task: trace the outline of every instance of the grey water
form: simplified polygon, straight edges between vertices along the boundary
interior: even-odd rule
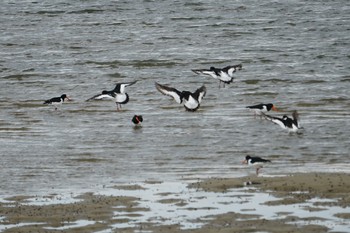
[[[338,172],[350,172],[350,125],[349,121],[350,99],[350,1],[259,1],[255,0],[219,1],[154,1],[148,0],[126,1],[55,0],[39,1],[20,0],[16,1],[4,0],[0,5],[0,195],[48,193],[66,191],[97,190],[112,183],[136,182],[148,180],[172,181],[211,177],[231,177],[245,175],[255,171],[242,166],[241,162],[246,155],[259,156],[272,160],[271,166],[262,169],[263,174],[317,171]],[[272,102],[281,110],[270,114],[276,116],[289,115],[297,109],[304,130],[302,134],[290,134],[267,120],[256,118],[244,106]],[[155,81],[178,89],[194,91],[203,84],[207,87],[207,93],[198,111],[188,112],[169,97],[161,94],[154,88]],[[111,101],[84,102],[89,98],[105,89],[111,90],[117,82],[139,81],[126,89],[131,101],[116,112],[116,105]],[[227,66],[241,63],[244,68],[236,73],[234,82],[221,89],[217,80],[194,74],[191,69]],[[44,100],[66,93],[74,100],[63,104],[56,112],[52,107],[43,105]],[[131,121],[134,114],[142,114],[144,121],[141,128],[134,128]]]

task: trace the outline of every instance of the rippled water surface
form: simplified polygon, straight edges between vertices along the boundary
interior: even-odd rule
[[[241,162],[246,155],[262,156],[274,162],[262,172],[266,174],[300,171],[350,171],[350,125],[349,121],[350,97],[350,5],[348,1],[242,1],[77,1],[59,0],[37,1],[4,1],[0,2],[0,112],[0,189],[2,195],[43,193],[64,190],[98,189],[113,182],[134,182],[148,180],[176,180],[215,176],[241,176],[253,171],[242,166]],[[273,114],[278,116],[298,110],[305,131],[298,135],[291,135],[270,122],[256,118],[244,106],[262,103],[275,103],[281,111]],[[204,84],[207,88],[207,93],[198,112],[186,112],[183,107],[157,91],[154,86],[155,81],[184,90],[194,90]],[[113,101],[85,102],[86,99],[106,89],[113,89],[116,82],[139,81],[127,88],[131,101],[118,112]],[[194,74],[190,69],[220,67],[240,63],[244,66],[232,84],[219,89],[219,83],[211,78]],[[65,93],[74,100],[56,110],[42,104],[44,100]],[[134,114],[144,115],[143,127],[135,129],[130,121]]]

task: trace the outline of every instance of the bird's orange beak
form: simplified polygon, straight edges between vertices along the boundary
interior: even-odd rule
[[[67,101],[72,101],[72,99],[71,98],[67,96],[67,98],[66,96]]]
[[[242,161],[242,164],[247,164],[248,162],[246,159]]]
[[[274,106],[273,105],[272,110],[278,112],[279,110]]]

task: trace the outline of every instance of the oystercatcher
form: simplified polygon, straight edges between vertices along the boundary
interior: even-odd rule
[[[299,129],[302,129],[299,124],[299,114],[295,110],[292,114],[292,118],[288,117],[287,115],[283,115],[283,117],[281,118],[271,116],[264,114],[265,118],[272,121],[273,123],[278,124],[281,128],[286,129],[291,133],[298,132]]]
[[[263,112],[264,113],[271,111],[269,110],[278,111],[278,109],[271,103],[267,103],[269,104],[259,104],[245,107],[248,108],[253,111],[254,111],[254,116],[258,116],[257,115],[261,117]]]
[[[156,82],[155,85],[157,90],[163,94],[172,97],[177,103],[182,104],[183,104],[186,110],[189,111],[196,111],[200,106],[200,104],[202,100],[206,93],[206,88],[204,85],[199,88],[194,92],[193,93],[188,91],[180,91],[174,88],[163,85],[160,84]]]
[[[143,119],[142,115],[134,115],[132,119],[132,121],[135,125],[136,126],[141,125],[142,121],[143,123]]]
[[[129,100],[129,96],[126,92],[125,94],[125,87],[135,84],[138,81],[132,81],[134,82],[118,83],[117,83],[114,89],[110,91],[104,90],[103,90],[101,94],[98,94],[86,100],[86,101],[95,100],[111,99],[115,102],[117,106],[117,110],[121,109],[121,104],[126,104]]]
[[[98,94],[86,100],[86,101],[97,100],[111,99],[115,99],[116,95],[113,90],[111,91],[103,90],[101,94]]]
[[[63,94],[59,97],[54,97],[45,101],[43,104],[46,104],[55,106],[55,110],[57,110],[59,105],[63,105],[61,104],[66,100],[72,100],[65,94]]]
[[[220,68],[210,67],[210,69],[192,69],[193,72],[197,74],[200,74],[209,75],[215,79],[217,79],[221,82],[219,82],[219,87],[221,87],[221,83],[223,83],[223,87],[225,87],[225,84],[230,84],[233,80],[234,79],[233,75],[237,70],[241,70],[242,68],[242,64],[238,64],[238,65],[227,66],[223,68]]]
[[[244,161],[241,163],[254,166],[256,168],[256,172],[257,176],[259,174],[259,170],[264,167],[263,166],[263,165],[269,162],[272,162],[269,160],[267,160],[260,157],[252,157],[248,155],[249,156],[246,156]]]
[[[125,88],[128,86],[130,86],[136,83],[138,81],[132,81],[134,82],[117,83],[115,88],[113,90],[116,96],[115,97],[115,101],[117,106],[117,110],[120,110],[123,103],[124,104],[125,104],[129,102],[129,95],[125,92]]]

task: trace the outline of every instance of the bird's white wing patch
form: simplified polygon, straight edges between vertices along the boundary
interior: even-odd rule
[[[97,96],[93,99],[99,100],[104,99],[114,99],[114,97],[110,95],[106,94],[102,94]]]
[[[199,91],[198,101],[200,104],[203,98],[206,94],[206,88],[203,84],[203,86],[196,91]]]
[[[236,68],[234,67],[232,67],[227,70],[229,71],[227,71],[229,76],[231,77],[234,75],[232,74],[236,72]]]
[[[96,95],[86,100],[86,101],[97,100],[112,99],[114,99],[114,97],[108,94],[99,94],[97,95]]]
[[[268,115],[263,113],[264,112],[260,112],[261,115],[265,117],[265,119],[269,120],[276,124],[280,126],[281,128],[286,129],[286,127],[282,120],[283,119],[281,119],[274,117]]]
[[[165,95],[172,97],[176,102],[180,104],[182,102],[180,94],[179,94],[180,92],[174,88],[165,86],[158,83],[155,83],[155,85],[158,91]]]
[[[286,129],[286,127],[283,122],[279,119],[273,118],[271,118],[271,121],[276,124],[280,126],[281,128]]]
[[[192,70],[194,73],[199,74],[209,75],[215,79],[218,79],[219,78],[214,71],[205,69],[200,69],[196,70]]]
[[[220,71],[220,80],[225,81],[231,81],[232,77],[231,77],[226,73],[224,71]]]
[[[214,71],[205,70],[201,72],[203,73],[201,74],[209,75],[215,79],[218,79],[219,78]]]

